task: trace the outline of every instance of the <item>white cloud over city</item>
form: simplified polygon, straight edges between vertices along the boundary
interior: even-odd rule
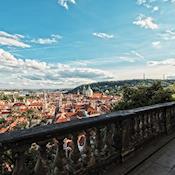
[[[75,6],[76,2],[75,0],[58,0],[58,4],[63,7],[67,10],[69,9],[69,5],[74,4]]]
[[[155,12],[159,11],[159,7],[156,3],[158,2],[155,0],[136,0],[137,5],[142,6],[146,8],[152,10],[150,11]]]
[[[15,82],[16,82],[14,87],[16,86],[19,88],[27,88],[27,86],[31,88],[47,88],[70,87],[74,87],[83,83],[89,83],[93,82],[97,80],[101,81],[104,80],[111,80],[114,78],[112,74],[108,72],[98,69],[86,67],[71,66],[67,64],[62,64],[58,63],[54,64],[44,62],[32,59],[26,59],[24,60],[16,58],[15,56],[8,52],[2,49],[0,49],[0,71],[2,86],[5,82],[9,83],[8,80],[9,78],[12,85],[14,81]]]
[[[164,31],[159,34],[159,37],[164,40],[168,41],[171,40],[175,40],[175,30],[171,29],[168,29]]]
[[[15,34],[11,34],[7,32],[1,31],[0,32],[0,45],[9,46],[24,48],[28,48],[31,46],[27,44],[21,40],[25,37],[23,35]]]
[[[160,49],[161,47],[161,42],[159,41],[154,41],[153,43],[152,41],[152,46],[153,48]]]
[[[145,15],[141,14],[134,20],[136,21],[133,21],[133,25],[134,24],[141,27],[142,28],[154,30],[159,28],[159,26],[152,17],[146,17]]]
[[[114,38],[114,35],[106,33],[100,32],[96,32],[92,33],[92,35],[98,38],[107,40],[110,39]]]
[[[148,65],[153,66],[175,66],[175,58],[168,58],[170,59],[158,60],[148,61]]]
[[[60,41],[62,37],[60,35],[56,34],[52,34],[51,36],[46,38],[42,38],[32,39],[31,42],[37,44],[45,45],[49,44],[53,44],[59,42],[59,39]]]

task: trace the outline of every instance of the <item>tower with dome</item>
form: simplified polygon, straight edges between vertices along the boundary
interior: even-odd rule
[[[87,90],[85,86],[83,88],[82,94],[88,97],[92,97],[93,95],[93,91],[91,87],[90,86],[89,84]]]

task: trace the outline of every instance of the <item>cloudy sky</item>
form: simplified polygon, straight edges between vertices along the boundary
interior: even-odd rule
[[[90,83],[96,81],[116,80],[127,79],[142,78],[144,72],[147,78],[162,78],[164,74],[171,77],[175,76],[175,0],[110,0],[110,3],[106,0],[32,0],[28,1],[20,0],[1,0],[0,11],[0,88],[53,88],[74,87],[84,83]]]

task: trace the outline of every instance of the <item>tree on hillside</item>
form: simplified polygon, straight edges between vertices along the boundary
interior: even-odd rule
[[[160,103],[172,101],[172,92],[170,89],[166,89],[162,87],[161,82],[157,81],[152,86],[146,87],[148,86],[130,87],[124,87],[123,90],[123,100],[118,103],[113,105],[112,110],[115,111],[120,110],[131,109],[139,107],[151,105]]]

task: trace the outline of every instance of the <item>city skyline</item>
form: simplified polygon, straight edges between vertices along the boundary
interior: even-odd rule
[[[77,86],[86,83],[91,83],[97,81],[117,80],[143,78],[143,73],[148,78],[161,78],[165,76],[175,77],[175,54],[173,45],[175,41],[175,0],[131,0],[121,1],[111,0],[110,3],[103,0],[48,0],[28,1],[16,0],[12,1],[8,0],[2,0],[0,8],[0,74],[1,78],[0,83],[0,88],[68,88]]]

